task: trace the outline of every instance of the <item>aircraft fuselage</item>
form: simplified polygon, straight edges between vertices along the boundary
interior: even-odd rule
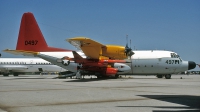
[[[19,73],[34,72],[62,72],[67,71],[67,70],[60,67],[44,60],[43,59],[29,58],[0,58],[0,70],[2,74],[6,76],[7,74],[8,76],[11,71],[15,76],[16,74],[16,77]]]
[[[135,53],[131,58],[132,63],[123,63],[125,64],[132,68],[133,69],[130,69],[128,73],[126,71],[126,74],[135,74],[140,75],[138,74],[147,75],[155,75],[174,74],[186,71],[190,69],[192,69],[196,67],[196,65],[194,62],[190,61],[184,61],[180,58],[178,54],[174,52],[168,51],[149,50],[147,51],[132,51]],[[73,62],[75,61],[70,61],[70,64],[68,65],[67,66],[62,64],[58,59],[63,58],[61,57],[67,56],[71,58],[73,58],[73,56],[72,52],[58,52],[54,53],[50,52],[40,52],[37,56],[46,60],[61,67],[73,72],[77,72],[77,63]],[[80,52],[76,52],[79,54],[84,58],[86,58],[85,57],[84,53]],[[116,74],[121,74],[120,72]],[[129,60],[131,59],[126,59]]]

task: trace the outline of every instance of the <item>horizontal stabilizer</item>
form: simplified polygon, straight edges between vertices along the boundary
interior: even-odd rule
[[[17,55],[31,56],[34,56],[40,53],[38,52],[29,51],[19,50],[14,50],[6,49],[2,51],[12,54]]]

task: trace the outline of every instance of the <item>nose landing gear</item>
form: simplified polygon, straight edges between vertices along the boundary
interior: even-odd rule
[[[171,74],[166,74],[165,77],[167,79],[171,79]]]
[[[166,79],[171,79],[171,74],[165,74],[167,75],[156,75],[157,78],[163,78],[163,76],[165,76]]]

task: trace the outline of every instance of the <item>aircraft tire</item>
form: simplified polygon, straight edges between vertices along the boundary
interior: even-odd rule
[[[18,76],[18,73],[13,73],[13,76]]]
[[[115,76],[116,79],[120,77],[119,76],[117,73]]]
[[[97,75],[97,79],[102,79],[103,77],[101,75]]]
[[[156,75],[157,78],[163,78],[163,75]]]
[[[9,76],[9,73],[3,73],[3,76]]]
[[[97,78],[100,79],[108,78],[108,76],[100,75],[98,75]]]
[[[165,77],[167,79],[171,79],[171,74],[166,74]]]

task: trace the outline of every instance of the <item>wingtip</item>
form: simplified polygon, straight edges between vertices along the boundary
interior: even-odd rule
[[[82,39],[80,40],[85,39],[90,39],[90,38],[82,36],[78,36],[80,37],[74,37],[66,39],[66,40],[70,41],[71,40],[79,40]]]
[[[19,50],[14,50],[7,49],[3,50],[4,52],[17,55],[23,54],[23,55],[27,54],[25,55],[38,55],[40,53],[38,52],[31,51]]]

